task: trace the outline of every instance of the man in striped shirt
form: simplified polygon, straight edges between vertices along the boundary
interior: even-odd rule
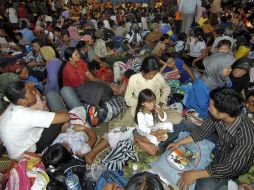
[[[193,182],[197,180],[197,182],[195,190],[218,190],[221,186],[226,185],[229,179],[235,179],[247,172],[254,163],[254,123],[242,112],[243,104],[243,98],[236,92],[232,89],[224,88],[216,89],[210,93],[210,98],[209,109],[211,117],[206,120],[201,127],[197,127],[192,131],[191,135],[177,142],[172,143],[168,145],[169,150],[173,150],[179,146],[193,142],[198,142],[210,136],[211,134],[216,133],[218,136],[214,153],[214,160],[209,164],[205,170],[199,170],[187,171],[180,175],[183,175],[178,182],[180,189],[187,189]]]

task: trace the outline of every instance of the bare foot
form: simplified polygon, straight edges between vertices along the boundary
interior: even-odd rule
[[[94,158],[94,157],[90,152],[86,154],[84,154],[84,156],[86,163],[90,165],[93,164]]]
[[[136,141],[140,149],[152,156],[155,156],[158,150],[158,148],[154,145],[150,143],[143,142],[142,140],[138,139],[136,139]]]

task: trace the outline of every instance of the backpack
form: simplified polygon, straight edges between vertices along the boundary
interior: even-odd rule
[[[99,123],[101,123],[108,122],[114,118],[120,113],[122,112],[123,108],[123,102],[122,98],[116,95],[113,95],[109,100],[100,102],[99,106],[98,107],[98,111]]]
[[[47,187],[47,190],[67,190],[67,188],[65,184],[65,182],[67,175],[68,171],[70,170],[75,174],[78,176],[80,184],[82,188],[82,190],[93,190],[96,184],[96,183],[87,179],[85,174],[86,172],[86,164],[83,159],[81,159],[75,156],[72,156],[72,159],[65,163],[62,163],[57,166],[57,168],[49,167],[47,170],[47,172],[50,177],[50,181]]]

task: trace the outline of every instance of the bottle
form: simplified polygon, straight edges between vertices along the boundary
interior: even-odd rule
[[[69,171],[65,182],[68,190],[81,190],[81,189],[78,176],[72,173],[72,171]]]

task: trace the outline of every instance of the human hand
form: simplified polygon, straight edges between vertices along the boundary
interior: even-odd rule
[[[61,130],[62,134],[63,133],[67,131],[67,127],[68,128],[70,124],[67,122],[66,122],[62,125]]]
[[[240,185],[239,189],[242,190],[254,190],[254,187],[250,186],[252,185],[242,184],[244,185]]]
[[[163,104],[160,105],[160,102],[158,106],[157,103],[154,108],[155,112],[161,116],[162,118],[164,115],[164,113],[161,107],[162,107]]]
[[[164,129],[163,129],[159,129],[155,131],[157,135],[158,134],[159,135],[163,135],[169,131]]]
[[[171,152],[172,151],[178,148],[181,144],[178,142],[172,142],[174,143],[170,143],[167,147],[167,150],[168,148]]]
[[[197,175],[198,176],[195,170],[191,170],[193,171],[186,171],[180,174],[181,176],[181,177],[177,183],[177,186],[178,184],[180,190],[187,190],[193,183],[193,182],[197,180],[198,179]]]
[[[36,64],[36,62],[34,61],[32,61],[28,63],[27,66],[30,67],[34,67]]]

